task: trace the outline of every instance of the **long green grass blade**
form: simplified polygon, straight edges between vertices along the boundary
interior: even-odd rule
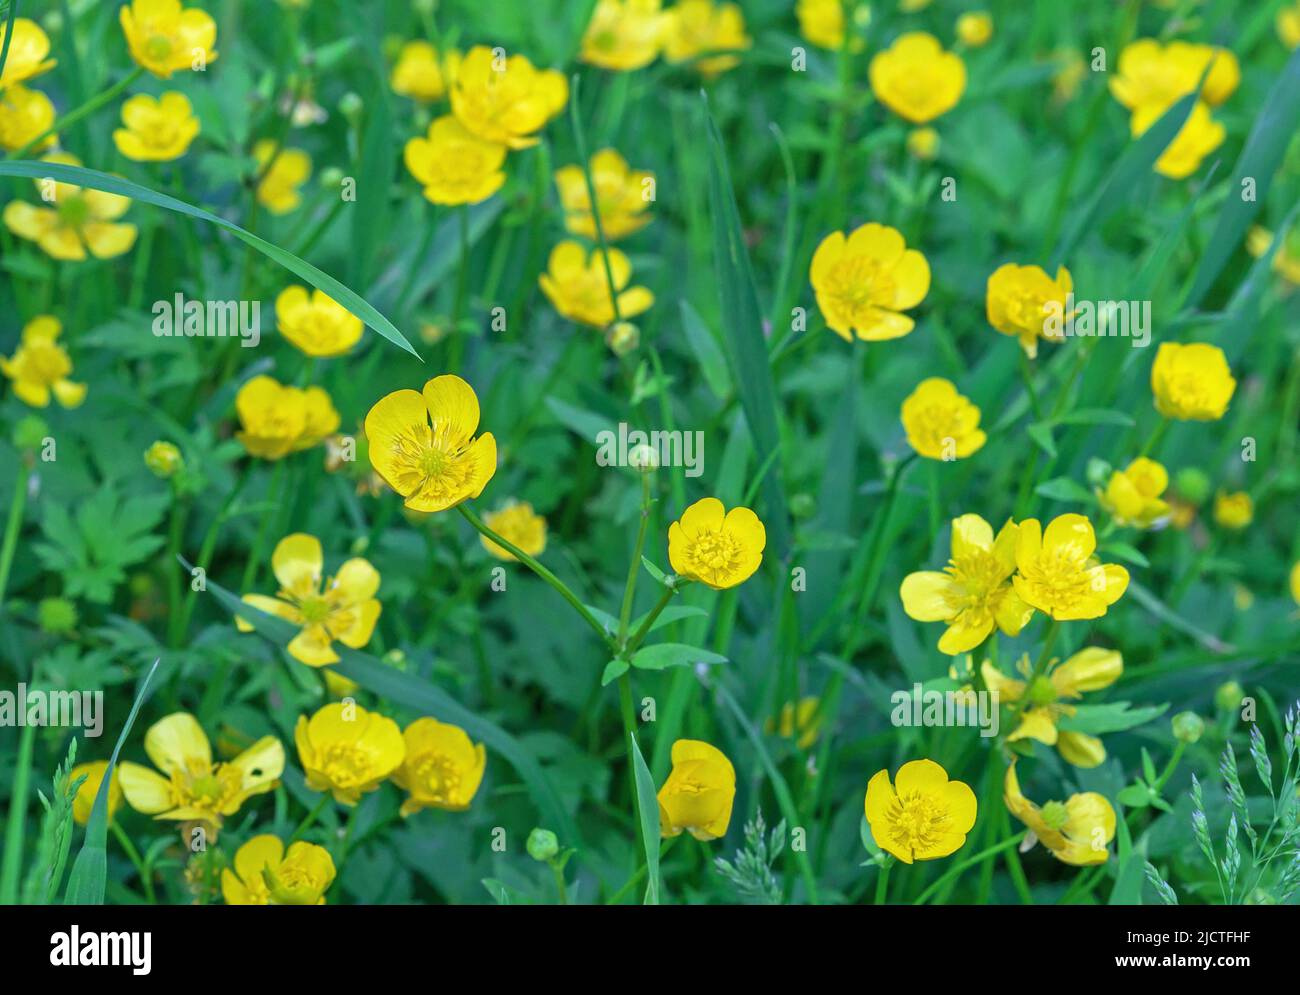
[[[633,762],[641,831],[648,874],[644,905],[657,905],[661,903],[662,885],[659,860],[660,854],[660,830],[657,797],[652,776],[641,752],[634,734],[629,733]]]

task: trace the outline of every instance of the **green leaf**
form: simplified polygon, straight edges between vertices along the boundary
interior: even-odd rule
[[[639,669],[652,670],[660,670],[676,666],[692,666],[697,663],[718,664],[727,662],[727,657],[689,645],[672,643],[664,643],[641,648],[632,656],[631,665]]]
[[[680,303],[683,329],[689,346],[694,354],[706,382],[712,392],[720,399],[727,397],[731,390],[731,380],[727,369],[726,360],[713,334],[690,303],[684,299]]]
[[[706,617],[709,613],[704,609],[697,606],[679,604],[669,606],[663,610],[648,631],[652,632],[671,623],[694,617]],[[646,615],[642,615],[630,623],[629,631],[633,633],[639,631],[640,625],[644,622]]]
[[[662,886],[659,862],[660,828],[657,797],[652,777],[641,752],[634,733],[629,732],[628,737],[633,761],[638,810],[647,868],[647,888],[644,901],[645,905],[659,905],[661,900]]]
[[[603,688],[616,680],[630,669],[629,663],[625,660],[621,659],[611,659],[606,665],[602,674],[601,685]]]
[[[1100,547],[1101,552],[1111,554],[1120,559],[1144,568],[1150,567],[1149,560],[1139,550],[1127,543],[1115,541],[1110,541]]]
[[[1116,796],[1116,800],[1128,808],[1144,808],[1150,804],[1150,789],[1144,784],[1133,784],[1122,789]]]
[[[1127,701],[1096,705],[1077,705],[1073,715],[1060,717],[1058,729],[1094,735],[1099,735],[1123,731],[1142,725],[1163,714],[1169,707],[1168,703],[1156,706],[1133,706]]]
[[[1142,905],[1142,888],[1145,876],[1145,847],[1134,847],[1128,828],[1126,820],[1122,814],[1117,820],[1118,858],[1118,868],[1115,884],[1109,899],[1110,905]]]
[[[1050,457],[1054,459],[1058,456],[1050,425],[1043,423],[1032,423],[1027,428],[1027,433],[1034,442]]]
[[[1135,424],[1135,420],[1125,412],[1104,408],[1090,408],[1071,411],[1052,419],[1053,424],[1115,425],[1125,427],[1131,427]]]
[[[229,231],[241,240],[332,298],[381,335],[418,359],[419,355],[398,329],[372,305],[338,280],[289,252],[227,220],[200,208],[119,177],[95,170],[58,163],[21,161],[0,161],[0,176],[40,179],[49,177],[62,182],[116,194],[210,223]]]
[[[1081,485],[1069,478],[1059,477],[1045,482],[1037,486],[1035,490],[1038,495],[1054,500],[1066,502],[1078,502],[1089,504],[1094,502],[1094,495]]]
[[[657,582],[666,587],[669,586],[667,575],[651,561],[643,555],[641,559],[645,568]]]

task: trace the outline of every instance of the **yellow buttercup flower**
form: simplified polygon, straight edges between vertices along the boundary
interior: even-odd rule
[[[993,22],[991,16],[985,11],[963,13],[958,17],[955,28],[958,39],[964,44],[972,48],[982,47],[990,41],[993,35]]]
[[[1223,124],[1213,120],[1207,107],[1198,101],[1178,134],[1157,160],[1154,167],[1155,171],[1172,179],[1182,179],[1194,172],[1200,165],[1203,159],[1221,145],[1226,134]],[[1131,133],[1135,138],[1141,135],[1166,112],[1156,105],[1147,104],[1134,111],[1131,120]]]
[[[1115,834],[1116,816],[1113,807],[1105,797],[1096,792],[1076,793],[1064,802],[1052,801],[1041,807],[1025,798],[1021,792],[1013,761],[1008,767],[1004,784],[1004,801],[1009,811],[1029,828],[1037,839],[1060,861],[1075,866],[1104,863],[1109,857],[1108,844]]]
[[[882,769],[869,780],[865,796],[865,815],[876,844],[906,864],[949,856],[963,846],[977,816],[977,800],[969,786],[962,782],[949,780],[946,770],[934,761],[925,759],[907,762],[898,769],[895,783],[891,784],[888,769]]]
[[[810,276],[818,306],[829,328],[846,341],[851,341],[853,334],[864,341],[879,341],[901,337],[913,331],[915,320],[900,312],[917,306],[925,297],[930,287],[930,268],[922,252],[906,247],[903,237],[896,229],[872,222],[862,225],[847,236],[842,232],[834,232],[821,241],[811,261]]]
[[[649,309],[654,303],[654,293],[642,286],[628,286],[632,274],[631,265],[625,254],[614,248],[608,249],[608,263],[617,295],[618,311],[616,315],[610,292],[609,276],[598,247],[588,253],[579,242],[565,240],[556,245],[550,254],[547,271],[540,276],[539,285],[560,315],[577,323],[602,329],[617,320],[631,318]]]
[[[808,750],[819,738],[823,718],[820,712],[820,699],[815,696],[807,696],[796,702],[787,702],[783,705],[777,722],[768,719],[765,730],[770,733],[774,731],[783,739],[796,739],[796,747],[801,750]]]
[[[183,458],[180,450],[174,443],[158,440],[151,444],[144,454],[143,460],[147,468],[157,477],[161,479],[168,479],[176,475],[183,467]]]
[[[390,86],[395,93],[423,102],[432,102],[444,98],[447,94],[460,62],[460,54],[453,50],[440,55],[437,49],[427,41],[413,40],[403,45],[390,76]]]
[[[209,14],[197,7],[183,9],[179,0],[134,0],[120,9],[120,22],[132,57],[139,65],[159,78],[170,78],[174,72],[204,68],[219,57],[214,49],[216,38],[216,24]]]
[[[1060,267],[1054,280],[1039,266],[1007,263],[999,267],[988,279],[986,289],[986,313],[988,322],[1000,333],[1016,337],[1029,358],[1036,358],[1039,338],[1045,338],[1050,342],[1060,341],[1059,337],[1050,334],[1050,321],[1063,323],[1066,317],[1067,298],[1073,288],[1071,275],[1065,267]]]
[[[1170,505],[1160,497],[1169,485],[1168,473],[1161,463],[1145,457],[1138,457],[1123,470],[1113,471],[1104,491],[1097,489],[1099,504],[1111,514],[1117,524],[1145,529],[1161,523],[1171,514]]]
[[[940,141],[938,133],[932,128],[927,126],[910,130],[906,142],[906,146],[909,153],[916,158],[923,161],[930,161],[936,157],[939,147]]]
[[[1300,45],[1300,2],[1295,2],[1283,7],[1278,12],[1275,23],[1278,37],[1288,49],[1293,49]]]
[[[69,380],[73,367],[67,352],[56,342],[62,331],[61,323],[53,316],[39,315],[27,323],[23,330],[20,343],[11,358],[0,357],[0,373],[13,382],[14,394],[27,405],[44,408],[49,405],[51,394],[64,408],[76,408],[83,402],[87,392],[87,385]]]
[[[534,146],[538,141],[536,133],[563,109],[568,99],[568,85],[564,75],[554,70],[539,70],[521,53],[498,59],[491,48],[477,45],[465,54],[451,85],[451,104],[454,114],[467,129],[481,139],[517,150]]]
[[[49,59],[50,41],[42,28],[33,20],[17,16],[13,22],[13,37],[9,44],[8,53],[0,79],[0,90],[5,90],[14,85],[44,73],[56,65],[56,60]],[[8,29],[8,22],[6,18],[0,22],[0,47],[3,47]]]
[[[1124,594],[1130,580],[1124,566],[1098,563],[1094,558],[1096,539],[1093,527],[1087,518],[1077,513],[1057,516],[1044,530],[1037,519],[1028,519],[1020,523],[1016,554],[1018,572],[1013,579],[1016,591],[1024,602],[1046,613],[1057,621],[1100,618]]]
[[[135,161],[171,161],[183,155],[200,131],[200,122],[194,114],[189,100],[180,92],[165,92],[158,100],[144,93],[131,97],[123,105],[121,113],[124,127],[113,132],[114,144],[124,156]]]
[[[966,85],[966,70],[962,59],[954,53],[944,51],[937,38],[925,32],[909,32],[896,39],[890,48],[876,54],[870,62],[868,72],[871,88],[877,99],[896,114],[915,124],[926,124],[950,110],[959,102]]]
[[[390,487],[404,498],[405,507],[422,513],[446,510],[469,498],[477,498],[497,469],[496,441],[490,432],[475,438],[480,418],[479,400],[470,385],[456,375],[442,375],[426,382],[422,393],[407,389],[390,393],[375,404],[366,415],[365,428],[371,465]]]
[[[1253,520],[1254,505],[1251,496],[1245,491],[1231,493],[1220,490],[1216,495],[1213,513],[1215,522],[1222,527],[1233,530],[1241,530],[1250,525]]]
[[[613,71],[632,71],[648,65],[658,57],[666,25],[666,16],[661,9],[661,0],[598,0],[583,36],[580,58],[583,62]]]
[[[97,795],[108,767],[107,761],[93,761],[75,765],[69,773],[69,786],[83,775],[87,778],[79,788],[73,802],[73,818],[78,825],[86,825],[88,821]],[[116,768],[110,781],[106,810],[110,824],[125,800],[118,772]]]
[[[1300,286],[1300,226],[1295,226],[1282,241],[1273,257],[1272,268],[1284,281],[1293,286]],[[1258,258],[1264,255],[1270,248],[1274,239],[1273,233],[1260,226],[1252,226],[1247,236],[1246,247],[1252,257]]]
[[[402,764],[392,775],[392,780],[410,794],[399,809],[403,818],[428,807],[452,811],[462,811],[468,809],[479,787],[485,770],[486,754],[483,744],[474,744],[466,732],[457,726],[426,717],[414,721],[404,730],[405,758]]]
[[[10,201],[4,208],[3,219],[9,230],[19,237],[33,241],[52,258],[67,261],[82,261],[89,254],[102,260],[126,253],[134,245],[137,233],[136,225],[116,222],[131,206],[131,200],[123,196],[56,181],[48,190],[44,179],[36,180],[37,189],[49,197],[53,207],[38,207],[19,200]],[[81,166],[81,161],[70,153],[54,152],[43,157],[43,161],[77,167]]]
[[[901,408],[901,418],[909,443],[918,454],[929,459],[949,461],[970,456],[985,445],[987,436],[979,427],[981,413],[978,407],[957,392],[955,385],[943,378],[933,377],[922,381],[904,401]]]
[[[728,512],[717,498],[710,497],[694,502],[669,529],[669,557],[672,568],[679,575],[703,583],[717,591],[740,585],[755,572],[761,563],[766,540],[765,529],[757,515],[749,508],[737,507]]]
[[[847,33],[847,23],[845,0],[798,0],[795,11],[802,36],[812,44],[836,51],[843,47]],[[862,38],[854,37],[851,43],[851,51],[860,51],[864,44]]]
[[[0,148],[11,150],[21,149],[47,131],[56,119],[55,109],[50,99],[44,93],[16,84],[0,91]],[[44,150],[55,142],[57,135],[48,135],[40,144],[37,150]]]
[[[1060,721],[1075,714],[1076,709],[1070,702],[1081,698],[1084,692],[1100,690],[1113,684],[1123,673],[1122,655],[1117,651],[1091,647],[1080,651],[1058,666],[1056,658],[1049,661],[1046,673],[1035,677],[1027,654],[1016,665],[1024,680],[1009,678],[986,660],[982,667],[982,674],[988,691],[995,693],[1002,704],[1026,703],[1017,726],[1007,737],[1008,742],[1032,738],[1056,749],[1066,761],[1077,767],[1090,768],[1100,765],[1107,755],[1100,738],[1074,731],[1058,729]]]
[[[490,529],[530,556],[540,556],[546,545],[546,520],[535,512],[529,502],[512,502],[498,510],[484,515],[484,522]],[[503,547],[481,535],[480,540],[485,550],[495,558],[512,562],[517,558]]]
[[[318,845],[302,841],[292,842],[286,851],[283,842],[272,833],[251,837],[234,855],[233,870],[228,867],[222,869],[222,892],[227,905],[326,905],[325,895],[336,876],[336,868],[328,850]]]
[[[160,819],[204,822],[219,828],[224,817],[234,815],[250,797],[269,792],[277,786],[286,760],[281,742],[273,736],[265,736],[227,763],[213,762],[210,742],[193,715],[178,711],[159,720],[146,732],[144,749],[158,771],[127,761],[119,765],[120,781],[127,801],[133,809]]]
[[[1020,533],[1018,526],[1009,519],[995,536],[991,526],[979,515],[966,514],[952,520],[952,546],[950,561],[943,571],[924,571],[911,573],[901,583],[900,596],[905,612],[916,621],[948,623],[938,643],[939,651],[951,655],[966,652],[981,644],[996,627],[1009,636],[1017,635],[1032,616],[1033,610],[1016,592],[1010,580],[1016,568],[1015,554]]]
[[[363,794],[374,790],[400,767],[405,757],[405,745],[401,731],[393,720],[350,702],[325,704],[309,719],[304,715],[299,716],[295,729],[295,741],[308,786],[312,791],[330,791],[337,803],[354,806]]]
[[[1213,421],[1225,415],[1236,386],[1224,353],[1219,347],[1203,343],[1187,344],[1161,343],[1152,368],[1151,383],[1156,409],[1166,417],[1181,420]]]
[[[309,179],[312,169],[311,157],[303,150],[288,148],[277,148],[277,143],[270,139],[263,139],[256,143],[252,152],[261,176],[255,192],[259,203],[274,214],[284,214],[296,209],[301,203],[300,187]]]
[[[364,327],[362,321],[319,289],[309,291],[302,286],[292,285],[281,291],[276,300],[277,326],[281,334],[306,355],[317,357],[332,357],[345,354],[360,339]]]
[[[1143,108],[1155,108],[1155,119],[1180,98],[1195,90],[1207,66],[1212,64],[1199,97],[1212,106],[1218,106],[1230,97],[1240,82],[1240,69],[1236,58],[1230,50],[1202,44],[1174,41],[1164,45],[1152,39],[1138,39],[1125,47],[1119,57],[1117,71],[1109,81],[1110,92],[1124,106],[1133,112]]]
[[[716,3],[712,0],[680,0],[667,12],[664,43],[664,56],[669,62],[678,63],[695,60],[694,69],[707,78],[712,78],[737,66],[741,60],[735,55],[713,55],[709,53],[743,51],[752,47],[753,41],[746,33],[744,16],[740,6],[734,3]]]
[[[501,168],[508,152],[506,146],[481,139],[466,129],[455,116],[447,115],[437,119],[430,124],[426,137],[414,137],[407,142],[404,151],[404,160],[408,170],[422,184],[424,197],[434,204],[447,205],[476,204],[494,195],[507,179]]]
[[[607,241],[616,241],[640,230],[652,220],[649,210],[652,199],[653,174],[639,170],[631,170],[623,157],[614,149],[604,149],[591,156],[590,167],[602,229]],[[583,167],[569,164],[555,171],[555,180],[564,212],[566,229],[572,234],[596,241],[598,236],[591,208],[591,201]]]
[[[279,459],[291,453],[313,447],[337,430],[341,419],[325,389],[313,386],[303,389],[282,385],[269,376],[259,375],[246,382],[237,393],[235,403],[242,430],[235,435],[251,456],[273,460]]]
[[[706,742],[680,739],[673,743],[671,750],[672,770],[657,795],[662,837],[675,837],[685,830],[698,840],[705,841],[721,838],[727,832],[735,794],[735,770],[729,759],[719,750]]]
[[[369,642],[381,610],[381,604],[375,597],[381,579],[378,571],[364,558],[350,558],[323,584],[323,555],[320,541],[311,535],[296,533],[281,539],[272,555],[273,572],[281,588],[274,597],[245,593],[243,601],[260,610],[284,619],[302,629],[286,648],[294,658],[310,666],[319,667],[338,662],[339,657],[331,645],[335,640],[357,650]],[[253,631],[253,626],[236,616],[237,628],[243,632]]]

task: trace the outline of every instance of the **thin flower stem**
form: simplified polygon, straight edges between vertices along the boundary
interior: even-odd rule
[[[50,127],[6,158],[11,159],[23,159],[39,147],[48,137],[61,131],[65,131],[78,122],[115,99],[145,71],[138,65],[128,74],[111,87],[97,94],[77,108],[54,121]]]
[[[689,580],[680,577],[675,580],[674,586],[666,586],[658,601],[634,634],[630,638],[623,649],[622,658],[627,659],[635,652],[650,631],[653,624],[675,595]]]
[[[570,104],[570,115],[575,136],[575,142],[588,193],[592,217],[600,250],[609,293],[614,322],[622,322],[622,317],[618,300],[618,292],[609,256],[609,248],[600,214],[595,183],[591,170],[585,136],[578,111],[580,78],[576,73],[572,78]]]
[[[317,803],[298,825],[285,845],[291,845],[301,839],[307,830],[313,825],[332,797],[330,793],[324,792]]]
[[[894,861],[892,858],[888,858],[883,864],[878,875],[876,885],[874,899],[874,904],[878,905],[882,905],[886,904],[889,877]]]
[[[283,458],[276,463],[268,491],[267,499],[271,507],[262,518],[241,583],[240,593],[249,593],[257,579],[259,572],[270,523],[273,518],[279,518],[275,513],[285,473],[285,462]]]
[[[990,857],[1019,844],[1027,836],[1027,830],[989,847],[951,868],[942,876],[925,889],[913,904],[922,905],[945,885],[967,869]]]
[[[21,465],[15,481],[15,487],[4,535],[3,544],[0,548],[0,605],[4,605],[4,598],[25,508],[30,472],[25,464]]]
[[[152,880],[152,871],[143,861],[137,849],[118,823],[114,820],[109,823],[110,828],[129,859],[136,869],[142,885],[146,901],[150,904],[156,902]]]
[[[619,619],[619,626],[617,638],[620,645],[625,645],[630,616],[641,565],[641,559],[648,527],[651,498],[651,481],[649,473],[640,473],[642,496],[638,534],[628,573]]]

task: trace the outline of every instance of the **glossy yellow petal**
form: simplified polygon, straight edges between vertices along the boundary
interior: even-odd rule
[[[208,738],[193,715],[185,712],[176,712],[164,717],[152,725],[146,733],[144,745],[146,753],[157,768],[167,774],[188,767],[209,767],[212,761],[211,750]]]

